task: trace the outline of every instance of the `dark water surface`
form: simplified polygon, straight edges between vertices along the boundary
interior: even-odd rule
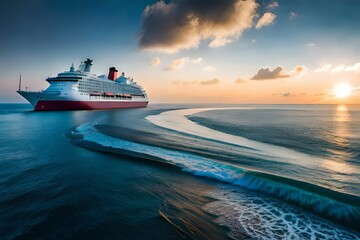
[[[172,239],[176,239],[188,236],[200,237],[202,233],[217,238],[225,238],[227,229],[212,222],[213,217],[200,208],[211,200],[203,193],[216,187],[211,181],[191,176],[168,165],[153,164],[140,159],[93,151],[74,145],[66,136],[74,128],[83,123],[106,116],[111,116],[117,112],[138,111],[142,110],[94,111],[58,112],[32,112],[28,105],[0,105],[0,153],[0,239]],[[179,225],[181,229],[176,228],[174,224]]]
[[[252,106],[253,110],[216,110],[201,112],[187,117],[192,121],[217,131],[292,150],[305,156],[300,162],[287,162],[256,154],[262,149],[254,149],[154,125],[145,117],[177,109],[204,107],[225,107],[209,105],[152,105],[144,109],[93,111],[35,112],[25,104],[0,104],[0,239],[225,239],[230,237],[240,239],[360,239],[360,193],[359,126],[360,108],[356,106]]]

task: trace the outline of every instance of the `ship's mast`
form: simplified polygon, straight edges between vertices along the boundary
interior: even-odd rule
[[[20,73],[19,86],[19,90],[17,91],[21,91],[21,84],[22,78],[21,80],[21,75]]]

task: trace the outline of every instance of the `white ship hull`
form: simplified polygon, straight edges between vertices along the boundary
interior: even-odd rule
[[[46,79],[51,84],[46,90],[38,92],[23,91],[19,90],[18,93],[30,102],[33,106],[35,111],[64,110],[82,110],[101,109],[124,108],[146,107],[148,103],[147,93],[131,79],[125,77],[124,73],[118,78],[116,78],[117,72],[116,68],[110,68],[109,77],[95,75],[90,73],[91,60],[88,59],[85,70],[80,70],[74,71],[74,67],[70,67],[70,71],[61,73],[56,77]]]
[[[148,103],[147,98],[118,99],[111,97],[105,97],[101,96],[97,97],[91,96],[61,96],[45,93],[47,92],[35,92],[19,91],[17,92],[30,102],[33,106],[35,111],[43,111],[66,110],[83,110],[102,109],[125,108],[129,108],[146,107]]]

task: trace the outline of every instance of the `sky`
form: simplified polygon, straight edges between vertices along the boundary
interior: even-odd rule
[[[22,74],[23,84],[31,91],[43,90],[49,86],[45,78],[67,70],[73,62],[75,66],[87,58],[93,59],[92,72],[100,75],[108,73],[108,68],[113,66],[131,76],[147,91],[151,103],[243,103],[276,104],[360,104],[360,13],[360,1],[356,0],[194,0],[171,0],[165,1],[135,0],[131,1],[105,0],[4,0],[0,2],[0,102],[26,102],[17,92],[19,75]]]

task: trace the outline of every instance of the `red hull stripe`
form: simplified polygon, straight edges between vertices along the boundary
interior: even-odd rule
[[[64,110],[83,110],[104,109],[127,108],[135,108],[146,107],[148,103],[149,102],[123,102],[97,101],[39,101],[36,105],[34,109],[36,111],[41,111]]]

